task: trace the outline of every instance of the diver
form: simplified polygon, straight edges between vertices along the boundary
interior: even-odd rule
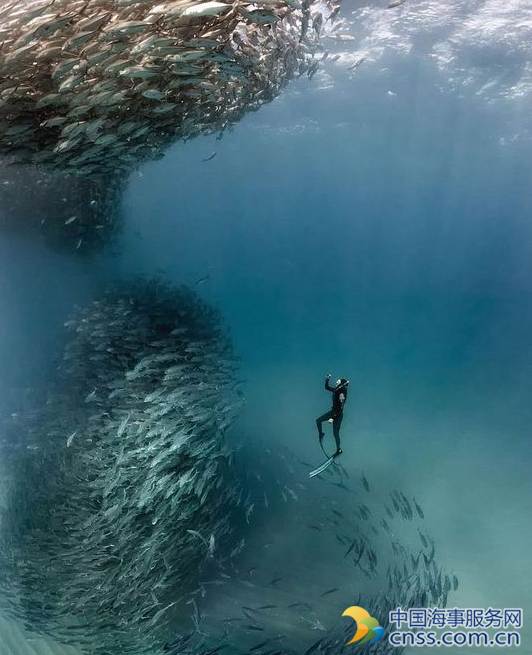
[[[329,383],[331,376],[329,373],[325,380],[325,389],[333,393],[332,405],[332,409],[328,412],[316,419],[320,444],[321,445],[324,435],[322,428],[322,423],[328,421],[333,423],[333,433],[336,444],[336,451],[332,457],[340,456],[343,452],[340,446],[340,427],[342,422],[344,406],[347,399],[347,388],[350,382],[343,378],[338,380],[333,388]]]

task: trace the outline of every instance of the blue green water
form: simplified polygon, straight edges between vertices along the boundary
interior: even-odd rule
[[[131,215],[123,264],[152,272],[161,267],[177,279],[195,280],[209,273],[201,291],[226,312],[249,378],[246,423],[269,439],[290,443],[303,454],[315,449],[313,417],[327,408],[320,378],[328,372],[351,379],[351,393],[343,428],[346,460],[354,469],[360,463],[375,478],[413,487],[429,504],[441,550],[459,568],[462,584],[455,606],[530,606],[528,542],[531,536],[527,508],[532,500],[530,435],[532,367],[532,244],[529,145],[520,141],[504,146],[499,139],[520,124],[506,103],[491,105],[470,95],[463,98],[436,90],[432,71],[418,62],[400,62],[394,81],[397,96],[387,96],[388,83],[369,71],[355,81],[338,80],[334,90],[320,93],[302,82],[293,93],[246,121],[217,146],[218,156],[206,165],[199,160],[215,147],[211,139],[176,148],[169,159],[149,167],[132,184],[126,201]]]
[[[375,479],[409,487],[426,501],[443,557],[458,568],[463,586],[454,598],[457,607],[530,607],[529,575],[530,507],[532,344],[532,240],[529,145],[520,141],[503,146],[499,139],[520,124],[506,103],[489,105],[473,96],[461,97],[435,89],[433,72],[418,63],[400,62],[395,98],[371,71],[348,85],[340,78],[334,91],[319,93],[306,84],[246,121],[217,145],[218,157],[205,164],[200,160],[215,147],[209,139],[177,147],[167,159],[149,167],[131,183],[126,202],[130,216],[122,265],[155,273],[160,267],[177,279],[192,281],[208,274],[201,293],[224,308],[249,378],[246,425],[266,438],[289,443],[303,455],[315,450],[313,418],[327,408],[321,381],[326,372],[352,380],[343,428],[346,466],[362,466]]]
[[[248,401],[240,427],[269,441],[286,443],[303,457],[320,460],[313,419],[328,408],[321,380],[327,372],[352,382],[342,432],[345,468],[363,467],[373,482],[408,489],[423,501],[442,561],[459,572],[461,587],[450,599],[458,607],[524,607],[521,653],[532,653],[530,574],[531,507],[532,273],[531,171],[527,113],[531,99],[478,93],[479,85],[451,84],[418,47],[409,56],[392,53],[363,64],[352,78],[340,64],[327,69],[330,78],[298,81],[278,100],[247,118],[219,142],[211,136],[175,146],[165,158],[133,174],[124,202],[125,230],[116,256],[88,266],[17,240],[0,245],[0,363],[2,395],[48,366],[58,329],[74,303],[88,296],[96,281],[115,272],[157,274],[188,284],[209,275],[196,289],[224,313],[242,361]],[[338,616],[350,600],[338,598]],[[201,161],[215,150],[218,156],[208,162]],[[510,75],[512,61],[502,60]]]

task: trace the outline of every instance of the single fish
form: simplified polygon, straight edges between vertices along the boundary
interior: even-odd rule
[[[355,566],[358,566],[360,563],[365,550],[365,542],[362,542],[362,544],[360,550],[358,554],[358,558],[355,560],[353,560]]]
[[[194,283],[196,286],[201,284],[206,281],[210,279],[210,275],[208,274],[204,276],[197,279]]]
[[[198,531],[191,529],[187,529],[187,533],[188,533],[200,539],[207,548],[208,550],[209,548],[209,543]]]
[[[70,447],[74,438],[77,434],[77,431],[74,431],[68,438],[66,443],[67,447]]]
[[[362,56],[358,58],[346,69],[349,71],[356,70],[366,59],[366,57]]]
[[[421,519],[424,519],[424,514],[421,507],[420,506],[414,498],[414,503],[416,510],[418,514]]]
[[[352,551],[357,543],[358,543],[356,539],[352,542],[352,543],[347,551],[344,556],[344,558],[348,556]]]

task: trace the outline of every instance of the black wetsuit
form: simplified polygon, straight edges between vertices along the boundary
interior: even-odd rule
[[[333,419],[333,434],[335,439],[337,451],[340,450],[340,436],[339,432],[343,417],[343,410],[347,396],[347,383],[341,384],[332,388],[329,384],[329,378],[326,378],[325,383],[325,389],[333,393],[333,400],[332,409],[315,420],[316,422],[320,439],[324,436],[322,428],[322,423],[331,419]]]

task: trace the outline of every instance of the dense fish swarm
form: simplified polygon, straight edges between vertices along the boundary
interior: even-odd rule
[[[231,561],[236,573],[232,580],[221,580],[214,600],[207,595],[203,608],[207,615],[202,630],[212,630],[218,621],[231,630],[229,648],[232,653],[236,642],[241,652],[262,655],[312,654],[335,655],[353,635],[352,620],[341,618],[342,610],[351,605],[360,605],[379,621],[387,633],[381,640],[365,648],[370,655],[397,655],[405,650],[389,644],[389,612],[397,608],[432,607],[446,608],[450,593],[458,588],[457,575],[443,569],[437,560],[435,540],[429,535],[425,513],[416,499],[395,488],[391,491],[374,487],[359,469],[348,472],[340,463],[309,482],[307,472],[313,465],[297,459],[289,449],[254,443],[238,455],[246,458],[242,465],[247,477],[245,484],[251,503],[246,509],[246,518],[254,520],[254,530],[247,535],[246,545],[238,560]],[[195,651],[175,648],[170,655],[194,655]],[[234,612],[234,598],[241,599],[240,612]],[[266,529],[257,530],[261,522]]]
[[[272,100],[292,77],[307,73],[311,77],[317,68],[321,34],[338,12],[339,0],[237,0],[226,2],[212,0],[46,0],[11,1],[0,8],[0,154],[15,163],[40,164],[82,175],[109,175],[129,171],[140,162],[158,158],[172,141],[214,131],[222,131],[239,120],[246,112]]]
[[[214,655],[219,652],[261,655],[332,655],[352,637],[352,622],[342,618],[340,609],[359,603],[388,630],[388,613],[397,607],[446,607],[449,594],[459,586],[457,576],[441,569],[420,502],[402,491],[375,489],[360,469],[349,472],[339,462],[315,479],[307,479],[312,463],[299,461],[289,449],[247,438],[244,446],[233,447],[226,434],[242,404],[232,347],[218,314],[185,288],[176,289],[159,282],[119,285],[74,315],[66,325],[71,336],[54,379],[4,426],[1,453],[4,468],[0,533],[0,598],[2,610],[32,631],[81,648],[88,655]],[[367,648],[369,655],[401,653],[384,638]]]
[[[243,401],[235,379],[235,361],[230,343],[215,312],[184,288],[176,289],[156,282],[133,284],[115,289],[77,313],[66,325],[73,338],[66,347],[57,379],[49,385],[38,405],[30,405],[4,429],[3,462],[9,475],[0,534],[0,573],[2,602],[10,615],[24,622],[27,628],[67,643],[82,644],[91,655],[108,654],[157,653],[168,623],[191,614],[185,603],[196,590],[202,568],[217,567],[240,550],[233,532],[243,518],[242,489],[232,474],[232,455],[223,438]]]

